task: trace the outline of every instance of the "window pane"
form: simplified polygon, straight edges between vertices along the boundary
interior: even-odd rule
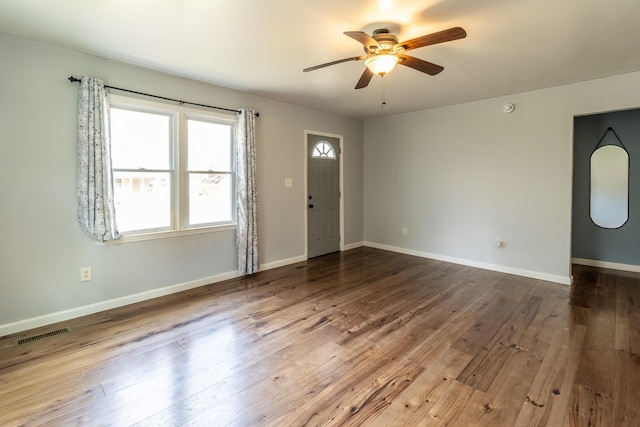
[[[190,119],[188,121],[188,169],[192,171],[208,171],[231,172],[231,132],[232,128],[230,125]]]
[[[189,178],[189,225],[194,225],[221,222],[229,222],[233,220],[232,205],[232,180],[230,174],[212,174],[190,173]]]
[[[167,170],[171,168],[171,115],[146,112],[135,111],[111,107],[111,116],[112,162],[115,169],[158,169]]]
[[[335,153],[331,144],[325,141],[321,141],[315,145],[313,150],[312,157],[315,158],[322,158],[335,159]]]
[[[117,225],[120,232],[138,230],[168,228],[171,226],[171,178],[169,173],[120,172],[114,171],[114,198],[116,211]]]

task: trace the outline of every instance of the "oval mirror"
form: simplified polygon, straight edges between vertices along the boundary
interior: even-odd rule
[[[628,221],[628,194],[629,156],[625,149],[616,145],[606,145],[597,149],[592,153],[590,161],[590,215],[593,222],[599,227],[613,229],[622,227]]]

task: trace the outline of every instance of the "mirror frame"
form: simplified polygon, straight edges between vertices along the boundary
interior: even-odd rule
[[[628,152],[613,129],[609,127],[591,154],[590,158],[589,167],[590,174],[589,177],[589,216],[591,221],[598,227],[604,229],[619,229],[625,225],[629,220],[629,199],[630,157]],[[594,157],[598,152],[600,150],[608,147],[615,147],[621,150],[626,156],[626,204],[625,217],[623,222],[617,226],[609,226],[598,223],[598,218],[594,219],[593,213],[594,199],[594,164]],[[612,131],[620,144],[601,144],[608,132]]]

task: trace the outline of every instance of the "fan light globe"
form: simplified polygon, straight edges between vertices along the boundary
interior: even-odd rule
[[[386,54],[380,54],[366,59],[365,64],[369,69],[369,70],[375,74],[384,75],[391,71],[399,61],[399,59],[396,55]]]

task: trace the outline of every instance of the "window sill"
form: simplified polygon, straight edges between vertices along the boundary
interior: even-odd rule
[[[120,238],[116,240],[112,240],[105,242],[98,242],[98,246],[106,246],[117,245],[136,242],[152,240],[202,234],[215,233],[237,229],[235,224],[230,224],[228,225],[224,225],[212,227],[193,228],[182,230],[177,230],[154,232],[142,234],[122,234]]]

